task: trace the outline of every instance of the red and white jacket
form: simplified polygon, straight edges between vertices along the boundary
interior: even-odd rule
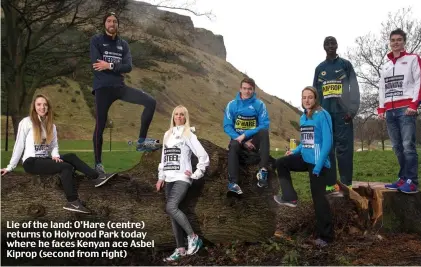
[[[421,100],[421,79],[420,75],[421,69],[421,60],[419,55],[415,54],[410,54],[405,51],[401,52],[399,57],[394,58],[393,51],[386,56],[390,59],[382,66],[379,84],[379,104],[378,113],[381,114],[388,110],[403,107],[410,107],[416,111]]]

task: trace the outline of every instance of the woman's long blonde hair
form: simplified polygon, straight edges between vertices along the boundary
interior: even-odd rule
[[[50,144],[53,139],[53,112],[51,102],[45,95],[39,94],[36,95],[31,104],[29,114],[32,123],[33,135],[34,140],[35,144],[42,144],[42,125],[46,132],[46,144]],[[43,98],[46,100],[48,108],[45,118],[42,123],[36,111],[35,103],[38,98]]]
[[[320,105],[318,94],[316,88],[315,88],[312,86],[306,86],[302,91],[302,93],[307,90],[312,92],[314,95],[315,99],[315,103],[308,113],[306,114],[307,118],[309,118],[311,119],[314,112],[318,110],[321,110],[322,108]],[[302,104],[303,109],[305,110],[304,106]]]
[[[180,111],[184,113],[185,120],[184,129],[182,134],[183,136],[188,138],[189,137],[191,132],[190,128],[189,113],[187,109],[187,108],[182,105],[178,105],[180,106],[175,107],[172,113],[171,119],[170,122],[170,127],[168,131],[166,133],[164,139],[164,144],[166,144],[166,142],[169,136],[172,132],[173,128],[176,127],[174,119],[175,114],[176,110],[180,109]]]

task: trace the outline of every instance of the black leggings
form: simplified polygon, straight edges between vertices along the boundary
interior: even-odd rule
[[[74,201],[78,199],[78,195],[75,181],[73,177],[73,171],[75,170],[79,171],[90,178],[93,179],[97,178],[99,174],[93,169],[89,167],[86,163],[81,160],[73,153],[68,153],[70,154],[61,155],[62,162],[56,162],[50,158],[40,158],[32,157],[28,158],[24,161],[23,165],[24,171],[31,174],[40,175],[50,175],[60,173],[60,178],[66,197],[69,202]]]
[[[102,154],[103,134],[107,120],[108,111],[113,102],[119,99],[123,101],[144,106],[143,112],[141,116],[141,122],[139,138],[146,138],[148,130],[154,115],[156,104],[156,100],[145,92],[126,86],[120,87],[106,87],[95,90],[96,119],[96,123],[93,138],[93,142],[95,158],[95,163],[97,164],[102,162]]]
[[[291,176],[291,171],[298,172],[308,172],[310,182],[310,186],[315,212],[317,233],[319,237],[328,242],[333,241],[334,235],[332,217],[329,203],[325,196],[325,189],[327,181],[327,170],[324,166],[318,177],[312,173],[315,165],[307,163],[304,161],[301,155],[293,154],[288,156],[282,157],[276,160],[276,165],[282,193],[283,200],[288,201],[293,201],[299,199],[293,186]]]

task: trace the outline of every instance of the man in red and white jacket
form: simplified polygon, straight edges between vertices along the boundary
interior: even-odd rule
[[[386,188],[400,191],[406,193],[416,193],[418,184],[418,156],[416,148],[416,122],[417,110],[421,97],[421,60],[419,55],[415,54],[410,54],[405,51],[406,33],[400,29],[396,29],[390,33],[390,44],[392,52],[387,55],[389,60],[382,66],[379,84],[379,102],[378,115],[380,119],[386,119],[386,123],[389,136],[400,166],[398,176],[398,180],[394,183],[385,185]]]

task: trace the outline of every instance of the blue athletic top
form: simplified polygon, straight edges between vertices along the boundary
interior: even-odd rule
[[[228,103],[224,115],[224,121],[223,121],[225,133],[229,135],[231,139],[235,139],[242,134],[245,134],[246,139],[250,138],[254,135],[258,133],[262,129],[269,129],[270,122],[267,110],[265,104],[260,100],[256,98],[256,94],[254,92],[251,98],[247,99],[241,99],[239,91],[236,98]]]
[[[312,118],[307,118],[306,112],[300,117],[300,125],[301,137],[300,144],[296,149],[291,152],[294,154],[301,154],[305,162],[315,165],[313,172],[314,174],[319,175],[322,167],[330,168],[329,153],[332,147],[333,139],[331,115],[326,110],[323,109],[313,112]]]

